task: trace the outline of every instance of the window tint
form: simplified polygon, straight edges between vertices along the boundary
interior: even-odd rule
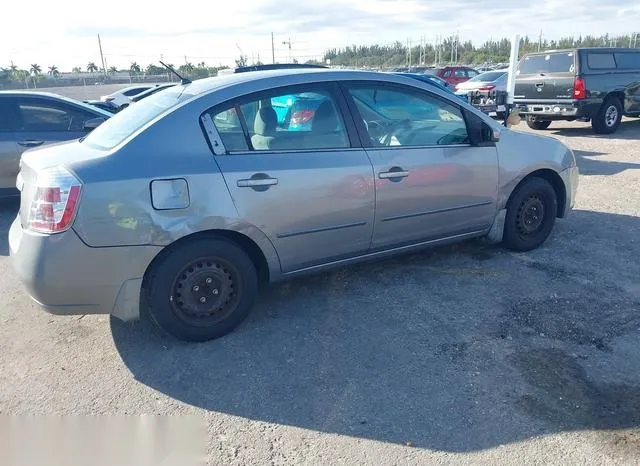
[[[451,74],[451,70],[448,70],[443,73],[443,77],[446,78],[450,77],[452,73]]]
[[[95,115],[76,107],[70,105],[38,99],[26,99],[18,102],[18,106],[22,125],[20,129],[24,131],[45,132],[56,132],[79,131],[83,130],[85,121],[96,117]]]
[[[627,52],[623,53],[615,53],[615,60],[619,69],[640,69],[640,52]]]
[[[15,114],[16,110],[14,103],[10,99],[0,97],[0,133],[5,132],[10,132],[13,130],[18,119]]]
[[[148,89],[149,88],[133,88],[135,89],[130,89],[122,93],[126,96],[129,97],[130,97],[138,94]]]
[[[616,65],[613,53],[587,53],[587,61],[589,68],[594,69],[615,69]]]
[[[477,82],[492,82],[506,75],[508,73],[501,71],[491,71],[475,75],[470,81]]]
[[[518,66],[517,74],[521,75],[534,74],[565,73],[573,73],[575,68],[574,59],[574,54],[571,52],[562,52],[546,54],[525,56]]]
[[[349,91],[354,100],[362,118],[370,138],[374,146],[427,146],[461,144],[468,144],[469,140],[465,121],[459,107],[425,93],[418,93],[409,89],[391,88],[380,85],[361,87],[354,87]]]
[[[455,72],[455,77],[464,78],[468,77],[467,76],[467,74],[466,70],[462,69],[457,69]]]
[[[323,91],[312,91],[263,96],[228,108],[211,115],[225,146],[228,151],[247,151],[247,135],[251,143],[252,149],[256,151],[277,150],[303,150],[344,148],[349,147],[349,140],[339,111],[330,93]],[[244,133],[239,116],[245,120],[248,134]]]

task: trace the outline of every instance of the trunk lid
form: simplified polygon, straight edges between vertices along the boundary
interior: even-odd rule
[[[16,185],[21,192],[20,209],[19,215],[23,226],[25,226],[35,191],[38,173],[44,169],[56,166],[63,166],[73,171],[73,165],[82,162],[93,159],[104,157],[106,153],[91,148],[77,141],[68,141],[57,143],[26,151],[22,155],[20,161],[20,169]]]
[[[552,101],[556,102],[569,100],[573,99],[573,88],[577,70],[576,53],[572,51],[562,51],[528,55],[523,58],[517,67],[514,98],[516,102]]]

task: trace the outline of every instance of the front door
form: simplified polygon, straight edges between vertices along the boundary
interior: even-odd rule
[[[12,100],[4,96],[0,96],[0,197],[9,194],[17,193],[16,186],[16,179],[19,169],[19,152],[14,131],[14,126],[17,110]]]
[[[268,236],[277,250],[283,273],[364,253],[370,249],[374,215],[374,191],[372,166],[364,149],[350,146],[355,134],[347,131],[340,104],[332,85],[318,86],[309,85],[303,88],[286,88],[261,94],[214,108],[209,113],[228,153],[216,157],[240,217],[256,226]],[[284,120],[272,104],[285,101],[292,108]]]
[[[347,91],[362,119],[362,131],[366,131],[371,143],[367,150],[374,166],[376,190],[376,222],[374,228],[373,248],[378,249],[459,235],[472,234],[489,228],[497,210],[498,168],[496,147],[471,147],[465,122],[460,107],[455,103],[422,90],[402,85],[375,84],[349,85]]]

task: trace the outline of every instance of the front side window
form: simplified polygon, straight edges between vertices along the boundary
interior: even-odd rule
[[[372,144],[376,146],[432,146],[466,144],[470,143],[465,120],[459,107],[429,94],[412,90],[386,86],[382,85],[368,85],[354,87],[348,90],[354,100]]]
[[[587,60],[589,68],[594,69],[616,69],[616,64],[613,53],[587,53]]]
[[[467,77],[467,73],[466,70],[462,69],[457,69],[455,72],[455,77],[458,78],[465,78]]]
[[[331,93],[323,90],[311,90],[298,92],[269,93],[253,98],[240,100],[220,109],[209,112],[226,149],[230,152],[251,150],[258,151],[331,149],[349,148],[349,139],[338,107]]]
[[[84,122],[95,117],[95,115],[76,107],[60,103],[39,99],[26,99],[18,102],[18,107],[22,124],[21,131],[46,132],[82,131],[84,128]]]

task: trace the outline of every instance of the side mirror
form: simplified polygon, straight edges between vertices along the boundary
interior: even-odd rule
[[[83,125],[83,129],[86,131],[91,131],[96,128],[105,121],[106,121],[106,119],[102,117],[97,117],[84,121]]]

